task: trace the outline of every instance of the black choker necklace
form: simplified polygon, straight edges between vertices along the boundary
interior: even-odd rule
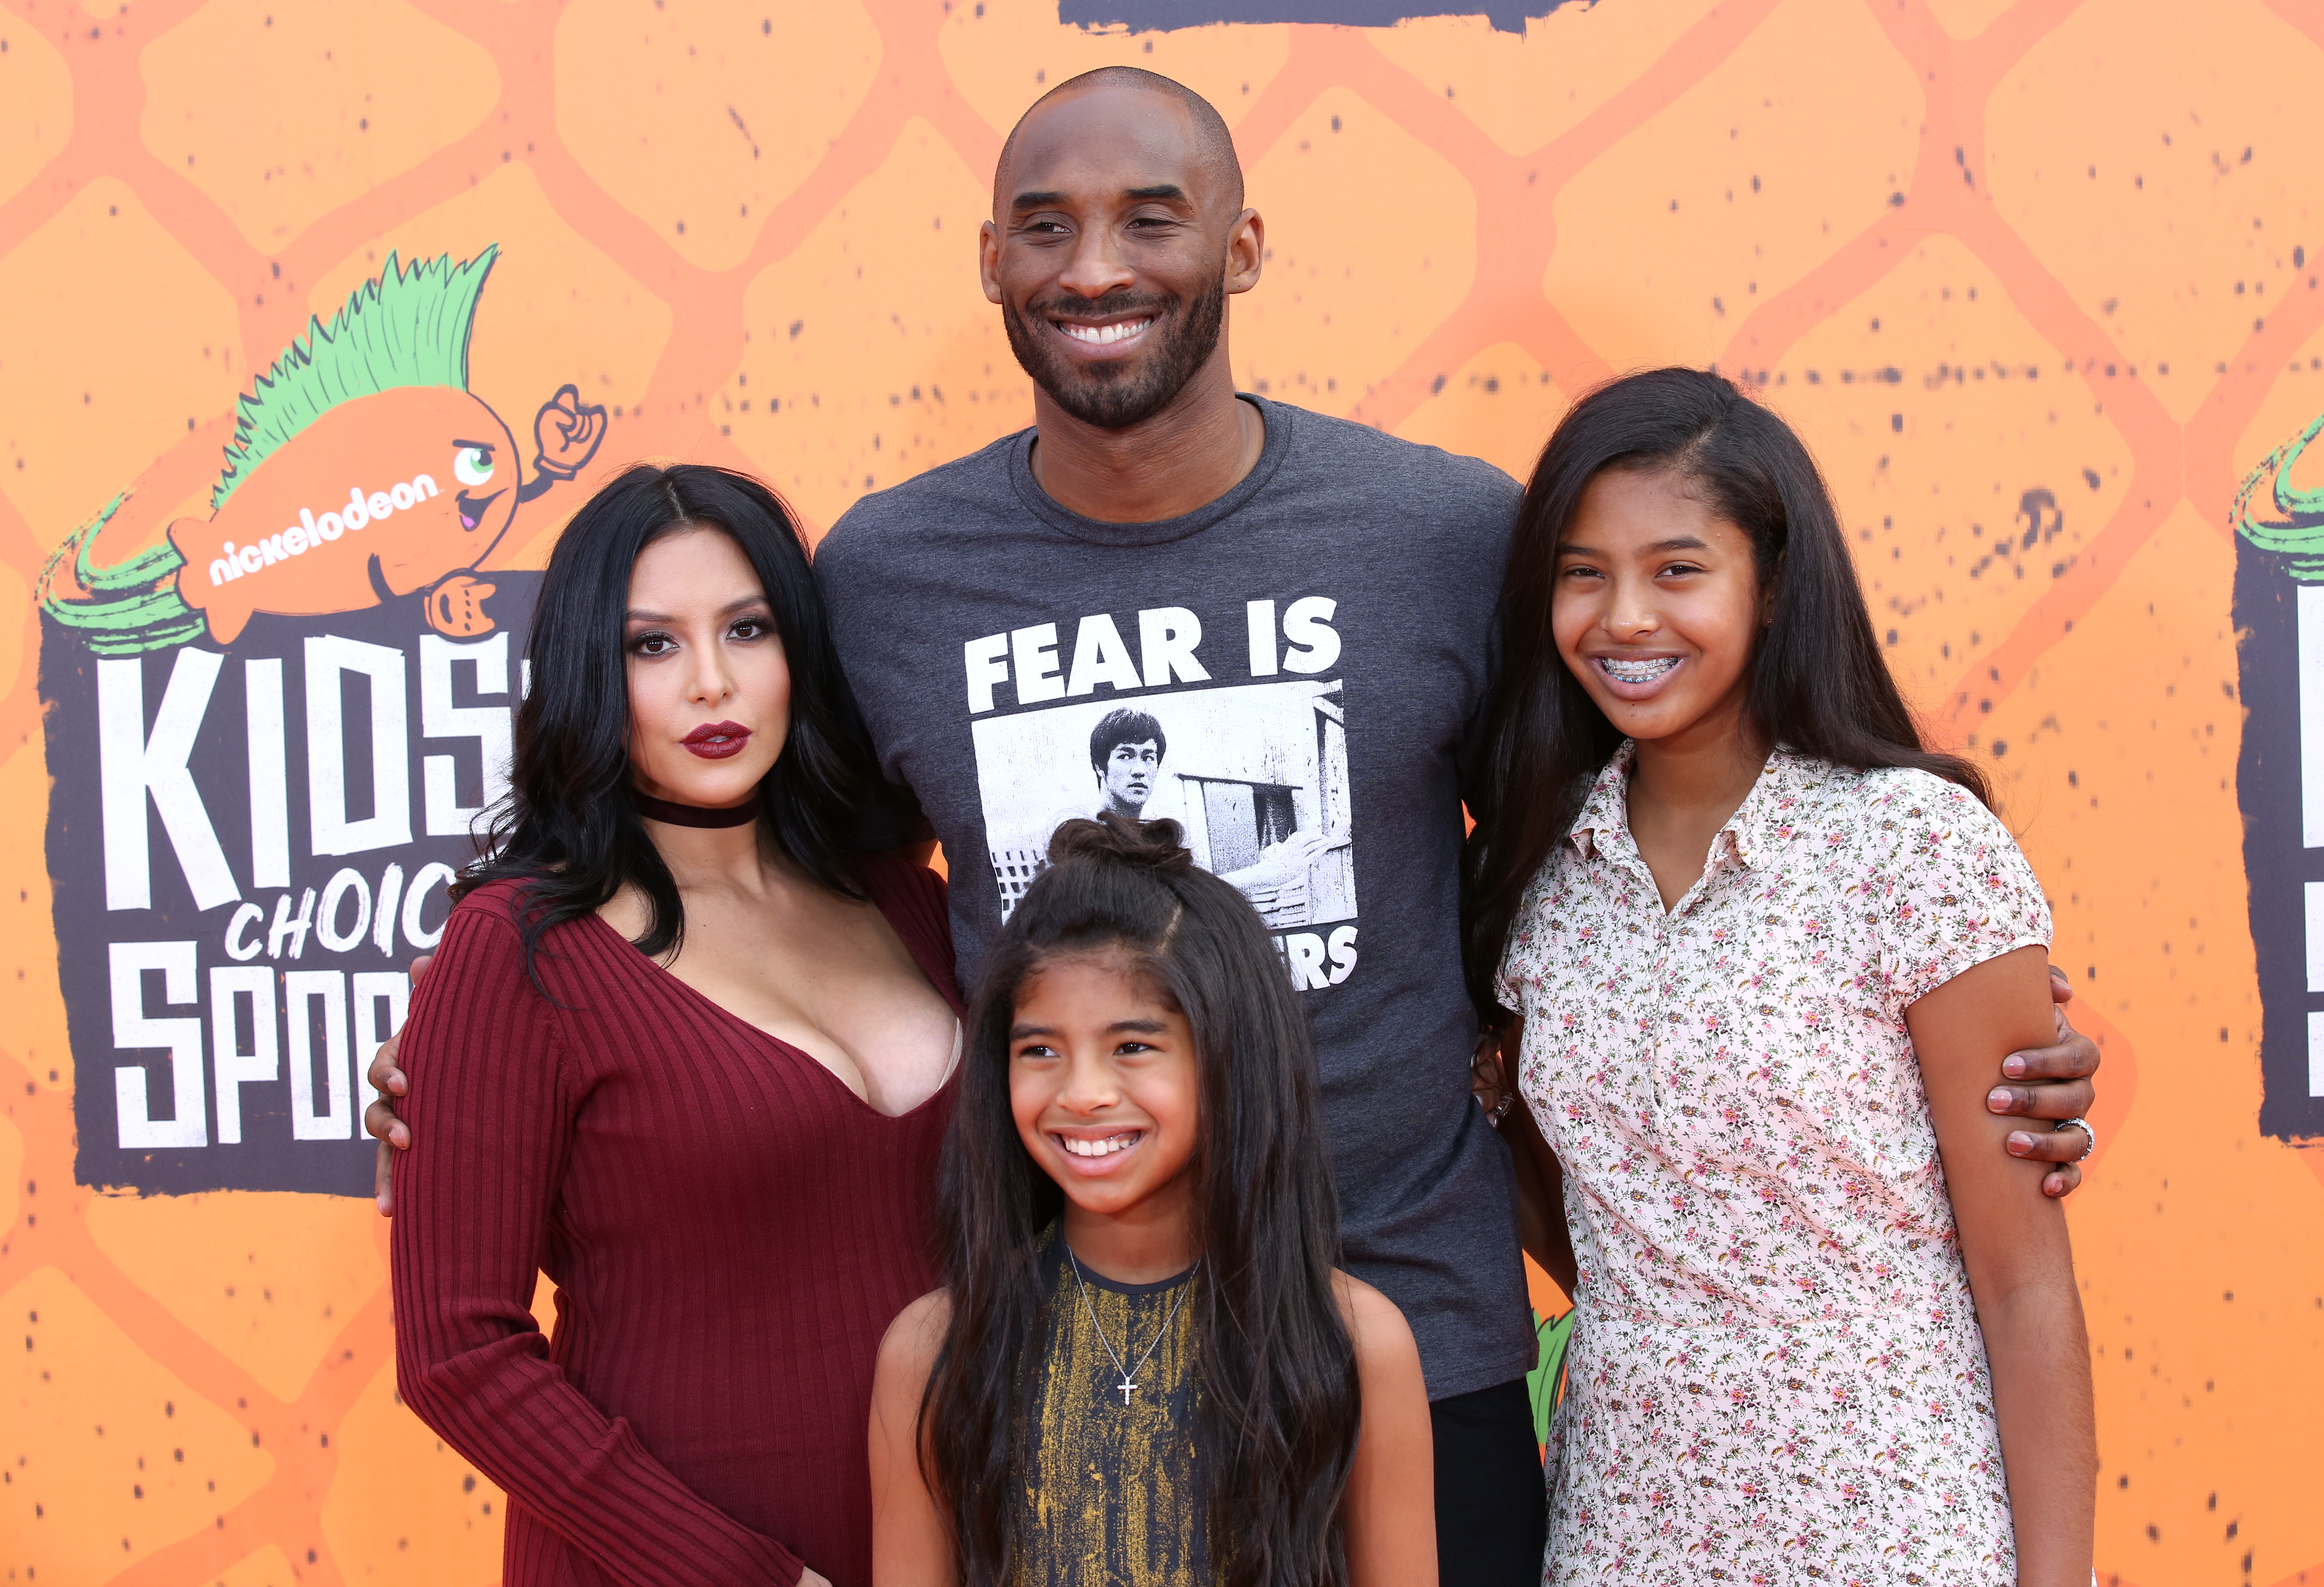
[[[759,807],[757,799],[738,807],[721,808],[698,807],[660,799],[633,789],[631,796],[639,816],[669,825],[708,829],[733,828],[749,825],[758,818]]]

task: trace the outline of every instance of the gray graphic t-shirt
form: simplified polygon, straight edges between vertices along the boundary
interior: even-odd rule
[[[1457,916],[1462,766],[1487,695],[1490,625],[1518,489],[1493,466],[1282,404],[1251,398],[1266,420],[1266,447],[1252,472],[1222,499],[1179,519],[1125,526],[1081,518],[1048,498],[1029,472],[1030,429],[857,503],[825,538],[816,561],[844,664],[889,776],[916,796],[946,855],[963,985],[1039,865],[1056,824],[1105,808],[1180,822],[1197,862],[1237,884],[1261,914],[1315,1024],[1350,1269],[1393,1298],[1416,1330],[1433,1398],[1465,1393],[1522,1376],[1534,1359],[1503,1148],[1469,1094],[1474,1013],[1462,988]]]

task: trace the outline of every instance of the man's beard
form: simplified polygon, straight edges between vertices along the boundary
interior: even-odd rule
[[[1131,428],[1156,415],[1174,400],[1216,348],[1224,325],[1223,277],[1214,279],[1180,318],[1160,312],[1161,299],[1142,300],[1123,293],[1095,300],[1072,300],[1068,321],[1108,318],[1152,308],[1156,317],[1148,335],[1161,338],[1135,367],[1129,359],[1084,364],[1063,356],[1047,346],[1033,320],[1047,322],[1048,309],[1066,306],[1055,299],[1022,313],[1011,303],[1003,303],[1004,324],[1013,354],[1035,383],[1072,417],[1095,428],[1118,430]]]

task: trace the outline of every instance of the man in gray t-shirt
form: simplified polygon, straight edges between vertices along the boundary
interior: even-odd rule
[[[1264,226],[1244,207],[1232,143],[1212,106],[1168,79],[1116,68],[1061,86],[1025,115],[1002,152],[982,252],[984,284],[1036,388],[1036,427],[860,503],[824,539],[816,559],[843,660],[888,774],[916,797],[949,862],[954,939],[964,983],[1038,868],[1058,820],[1125,799],[1181,824],[1198,863],[1234,881],[1259,910],[1314,1019],[1350,1269],[1394,1299],[1415,1330],[1436,1416],[1440,1548],[1445,1582],[1532,1583],[1540,1570],[1542,1489],[1523,1377],[1536,1360],[1504,1149],[1470,1093],[1476,1017],[1463,987],[1458,926],[1462,759],[1488,692],[1493,608],[1518,490],[1492,466],[1233,391],[1223,334],[1224,299],[1258,281]],[[1120,738],[1140,754],[1110,787],[1096,756]]]

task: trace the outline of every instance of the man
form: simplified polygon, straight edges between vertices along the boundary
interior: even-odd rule
[[[951,864],[953,925],[963,981],[971,979],[1007,908],[989,835],[1037,828],[1054,802],[1011,811],[995,802],[1038,714],[1133,696],[1149,720],[1156,698],[1250,738],[1256,761],[1183,807],[1210,851],[1256,852],[1266,802],[1305,789],[1319,830],[1347,836],[1302,920],[1275,932],[1314,1020],[1343,1214],[1346,1266],[1399,1305],[1418,1339],[1432,1401],[1441,1581],[1463,1587],[1532,1587],[1541,1576],[1545,1498],[1524,1378],[1536,1358],[1509,1189],[1511,1161],[1470,1093],[1477,1018],[1463,985],[1457,927],[1463,770],[1489,687],[1493,608],[1518,488],[1492,466],[1235,391],[1229,372],[1224,300],[1259,283],[1264,239],[1223,121],[1200,96],[1155,73],[1110,67],[1059,85],[1025,114],[1003,148],[981,247],[982,281],[1035,388],[1035,427],[857,504],[826,537],[816,559],[844,660],[889,776],[916,795]],[[2061,1026],[2061,1046],[2019,1056],[2026,1084],[1997,1087],[1995,1111],[2063,1120],[2088,1106],[2096,1049]],[[2070,1165],[2087,1146],[2079,1130],[2013,1136],[2017,1155]],[[2080,1177],[2069,1165],[2044,1185],[2063,1195]],[[388,1135],[393,1120],[374,1103],[366,1126]],[[978,764],[977,789],[956,776],[964,754]]]

